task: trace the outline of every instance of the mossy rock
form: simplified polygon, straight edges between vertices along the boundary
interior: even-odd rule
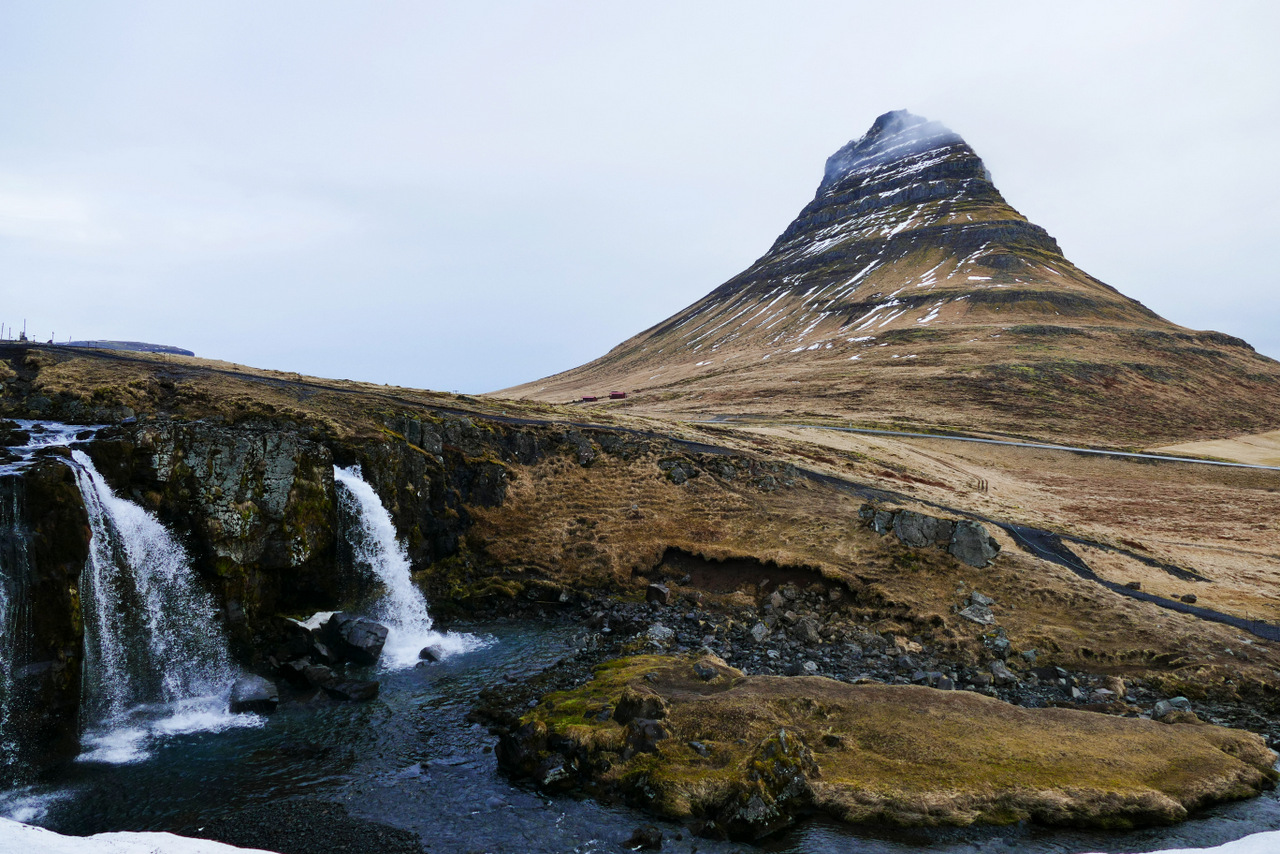
[[[521,730],[505,738],[499,757],[508,768],[534,776],[557,763],[590,793],[623,797],[672,819],[704,822],[704,832],[743,837],[763,836],[814,810],[845,821],[917,825],[1005,824],[1032,819],[1043,824],[1117,828],[1177,822],[1208,804],[1253,796],[1273,785],[1275,755],[1256,734],[1207,725],[1171,725],[1068,709],[1028,709],[970,692],[952,692],[914,686],[852,685],[820,677],[747,676],[714,657],[638,656],[604,663],[589,682],[573,690],[550,694],[523,718]],[[638,694],[651,695],[664,711],[659,721],[607,714]]]

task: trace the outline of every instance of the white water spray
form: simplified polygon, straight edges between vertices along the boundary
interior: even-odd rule
[[[218,623],[215,599],[198,585],[185,549],[157,519],[139,506],[116,495],[82,451],[72,451],[73,466],[91,524],[90,554],[81,579],[80,593],[85,624],[85,652],[82,715],[87,725],[84,740],[88,760],[128,763],[146,757],[146,743],[156,736],[261,723],[255,716],[231,715],[228,710],[228,691],[237,674]]]
[[[399,541],[390,515],[373,489],[363,478],[358,465],[347,468],[335,467],[335,481],[340,485],[339,494],[343,509],[354,524],[348,524],[349,536],[357,564],[368,568],[382,584],[383,591],[371,616],[388,627],[388,635],[379,664],[383,669],[402,669],[417,664],[421,649],[435,645],[445,656],[478,648],[485,643],[472,635],[434,632],[426,599],[411,577],[411,567],[404,545]]]

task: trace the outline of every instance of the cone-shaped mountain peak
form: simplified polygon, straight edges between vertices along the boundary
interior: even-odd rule
[[[938,122],[896,110],[878,117],[867,132],[829,156],[815,195],[762,258],[702,299],[585,366],[502,393],[560,401],[621,389],[657,408],[687,411],[768,414],[782,411],[987,428],[1026,428],[1032,409],[1044,435],[1061,435],[1064,422],[1093,429],[1119,419],[1126,442],[1138,434],[1184,436],[1187,430],[1167,423],[1154,428],[1124,406],[1164,400],[1174,416],[1217,421],[1218,400],[1192,391],[1230,364],[1246,377],[1222,397],[1248,409],[1249,386],[1270,396],[1266,409],[1280,417],[1280,366],[1226,335],[1185,331],[1072,265],[1046,230],[1030,222],[1002,198],[982,160],[961,136]],[[1050,402],[1068,393],[1081,399],[1057,409]]]

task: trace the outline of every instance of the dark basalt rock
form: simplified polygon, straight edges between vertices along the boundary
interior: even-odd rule
[[[363,665],[371,665],[377,662],[385,643],[388,631],[386,627],[369,619],[346,613],[339,612],[332,615],[321,631],[323,639],[342,659]]]
[[[10,595],[16,595],[23,606],[14,609],[8,631],[24,641],[14,646],[14,660],[0,663],[4,667],[13,666],[12,696],[0,700],[8,705],[10,717],[6,727],[20,748],[14,765],[0,762],[0,787],[18,781],[78,754],[78,715],[81,697],[81,665],[83,658],[83,617],[78,594],[79,578],[88,555],[90,532],[88,517],[72,470],[61,458],[49,457],[37,461],[20,475],[0,476],[0,563],[4,568]]]
[[[232,687],[230,699],[230,712],[235,713],[257,713],[268,714],[275,711],[279,702],[279,695],[275,684],[261,676],[248,675],[236,680]]]
[[[338,700],[349,702],[365,702],[377,698],[379,691],[379,683],[371,680],[348,680],[323,685],[323,690],[331,697]]]
[[[980,523],[965,520],[956,523],[953,535],[948,549],[949,553],[966,564],[977,567],[984,567],[990,564],[999,553],[1000,547]]]
[[[969,520],[952,521],[909,510],[886,510],[867,504],[860,507],[859,516],[863,523],[882,535],[892,531],[904,545],[914,548],[936,546],[945,549],[960,561],[975,567],[987,567],[999,553],[1001,547],[989,534],[983,524]]]

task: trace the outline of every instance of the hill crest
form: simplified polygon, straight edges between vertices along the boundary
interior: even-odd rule
[[[1280,366],[1226,335],[1186,331],[1073,265],[1045,229],[1030,222],[1002,197],[979,155],[951,129],[904,110],[879,116],[868,131],[828,157],[816,194],[759,260],[700,300],[586,365],[496,395],[562,401],[627,389],[639,405],[666,412],[831,416],[869,421],[895,421],[1007,432],[1033,426],[1033,435],[1077,435],[1107,394],[1113,398],[1103,434],[1119,427],[1110,441],[1203,435],[1194,424],[1174,425],[1179,409],[1216,434],[1280,425]],[[1195,387],[1222,375],[1223,368],[1240,379],[1219,401],[1195,400]],[[1167,409],[1158,428],[1143,425],[1137,408],[1155,401]],[[1258,418],[1240,416],[1246,399],[1266,401]],[[1066,394],[1072,405],[1055,412],[1047,407]]]

